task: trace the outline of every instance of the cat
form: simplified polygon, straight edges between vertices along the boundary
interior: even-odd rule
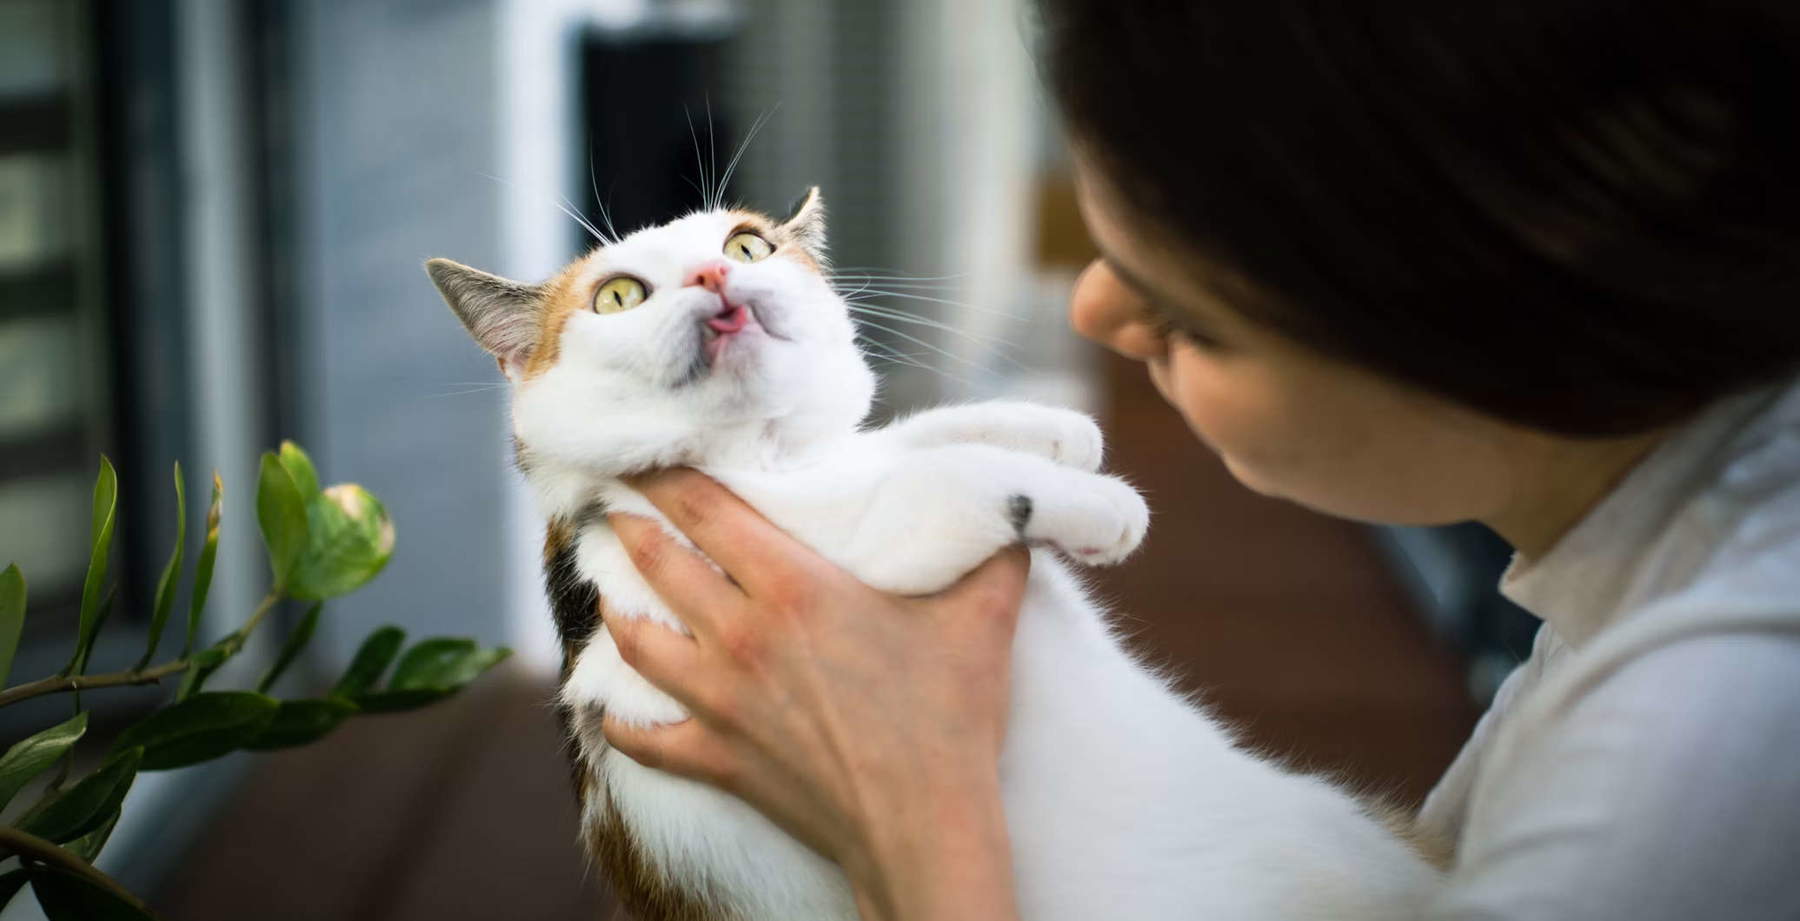
[[[548,520],[544,569],[565,656],[559,702],[567,721],[585,845],[629,909],[644,921],[779,921],[857,918],[850,890],[836,866],[787,836],[747,804],[704,785],[643,767],[608,747],[598,728],[603,710],[642,725],[681,721],[685,711],[622,663],[599,616],[648,618],[681,629],[631,564],[603,514],[611,510],[662,518],[619,477],[654,468],[691,464],[732,489],[776,524],[874,587],[911,596],[940,590],[1008,544],[1031,545],[1032,562],[1014,647],[1012,704],[1001,770],[1021,917],[1030,921],[1203,918],[1218,921],[1393,919],[1415,915],[1437,874],[1371,807],[1324,780],[1288,771],[1235,745],[1231,733],[1127,652],[1068,564],[1101,565],[1122,561],[1145,536],[1149,510],[1130,484],[1099,472],[1104,445],[1094,421],[1070,410],[1007,401],[935,408],[876,429],[863,427],[877,389],[846,304],[829,281],[823,199],[814,187],[786,218],[711,207],[603,244],[540,285],[517,283],[444,259],[430,260],[427,271],[460,320],[510,380],[516,461]]]

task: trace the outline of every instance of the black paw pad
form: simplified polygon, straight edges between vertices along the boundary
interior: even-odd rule
[[[1013,495],[1007,499],[1007,510],[1009,519],[1016,533],[1023,539],[1025,529],[1033,513],[1033,503],[1031,497],[1024,495]]]

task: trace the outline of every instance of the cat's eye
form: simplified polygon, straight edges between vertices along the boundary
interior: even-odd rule
[[[740,262],[749,263],[758,261],[773,253],[774,246],[757,233],[742,231],[731,236],[725,243],[724,252],[729,258]]]
[[[619,276],[606,281],[597,291],[592,309],[599,314],[615,313],[631,309],[642,303],[648,297],[648,292],[643,282],[630,276]]]

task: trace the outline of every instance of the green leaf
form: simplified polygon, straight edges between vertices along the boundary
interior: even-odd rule
[[[478,649],[472,640],[457,638],[433,638],[421,642],[410,649],[400,663],[385,690],[354,695],[353,700],[367,712],[387,712],[414,709],[447,697],[511,654],[507,648]]]
[[[59,844],[76,839],[102,826],[119,807],[132,784],[145,752],[142,748],[124,747],[111,756],[95,771],[35,813],[26,817],[20,826],[22,830]]]
[[[269,750],[304,745],[321,738],[333,730],[347,718],[360,712],[361,708],[350,701],[338,698],[282,701],[272,721],[252,740],[243,747],[252,750]]]
[[[285,593],[295,566],[307,549],[308,533],[306,502],[291,476],[272,452],[265,452],[261,459],[258,488],[256,499],[258,522],[268,553],[276,590]]]
[[[142,770],[160,770],[185,766],[219,757],[241,747],[259,734],[274,718],[279,702],[267,696],[251,692],[234,691],[201,693],[152,713],[149,717],[126,729],[113,744],[116,751],[135,746],[144,747]]]
[[[402,658],[387,686],[388,690],[403,690],[423,688],[453,688],[461,686],[504,657],[508,651],[503,649],[480,650],[473,639],[440,637],[425,640],[413,646]]]
[[[183,647],[182,658],[188,658],[200,629],[202,613],[210,587],[219,535],[222,507],[222,480],[215,470],[212,477],[212,487],[201,552],[196,563],[187,627],[187,632]]]
[[[49,921],[155,921],[155,916],[84,877],[59,868],[39,865],[29,869],[30,882],[39,904]]]
[[[34,777],[52,764],[81,738],[87,727],[87,712],[81,712],[65,722],[41,731],[11,746],[0,759],[0,811]]]
[[[147,647],[136,667],[140,669],[148,665],[155,653],[172,607],[182,566],[185,540],[185,495],[180,463],[176,461],[173,475],[177,508],[177,523],[174,547],[167,563],[159,579],[154,596],[154,607],[148,634]]]
[[[401,659],[387,685],[390,690],[437,687],[447,686],[450,682],[440,679],[466,657],[478,649],[474,639],[463,638],[437,637],[424,640],[409,648]]]
[[[117,494],[117,475],[109,459],[102,455],[100,471],[93,488],[90,559],[82,591],[76,652],[67,670],[68,674],[79,675],[85,667],[87,658],[98,632],[109,553],[114,531]]]
[[[26,608],[27,593],[25,579],[15,562],[0,573],[0,689],[5,687],[16,652],[22,630]]]
[[[320,492],[320,486],[316,471],[310,459],[298,445],[290,440],[285,440],[280,447],[278,457],[281,464],[290,476],[302,497],[308,500]]]
[[[322,603],[312,606],[287,638],[275,661],[258,682],[256,692],[266,693],[307,644],[314,634],[322,607]]]
[[[330,695],[354,699],[373,687],[399,652],[405,638],[405,632],[398,627],[390,625],[379,628],[370,634],[360,646],[348,668],[331,691]]]
[[[86,834],[67,843],[64,847],[92,865],[109,839],[122,813],[122,809],[115,809],[99,826]]]
[[[337,484],[311,497],[307,504],[308,544],[296,567],[288,592],[296,598],[321,600],[344,595],[362,586],[379,574],[391,557],[395,540],[395,528],[383,505],[370,492],[355,484]]]
[[[18,893],[28,881],[27,873],[22,867],[0,875],[0,909],[4,909]]]

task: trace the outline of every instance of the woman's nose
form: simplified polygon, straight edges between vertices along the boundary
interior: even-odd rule
[[[1148,319],[1147,307],[1138,295],[1118,277],[1102,259],[1096,259],[1087,266],[1075,282],[1070,302],[1070,323],[1079,334],[1126,357],[1141,361],[1161,356],[1166,348],[1163,338]]]

